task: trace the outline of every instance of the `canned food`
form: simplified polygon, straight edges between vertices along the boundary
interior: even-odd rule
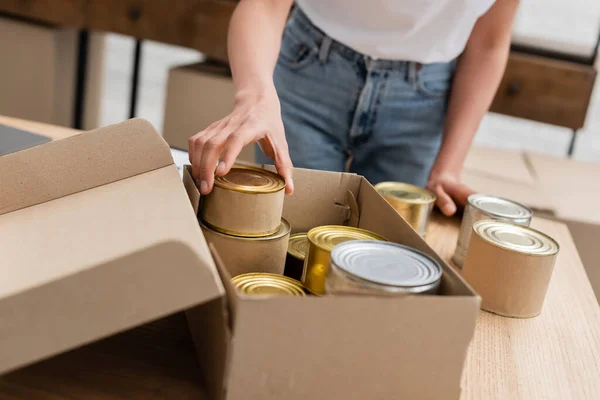
[[[381,182],[374,187],[393,207],[420,235],[425,236],[428,221],[436,199],[435,194],[423,188],[405,183],[393,182]]]
[[[241,293],[248,295],[277,295],[300,296],[305,296],[306,294],[302,285],[299,281],[278,274],[262,273],[248,273],[234,277],[231,281],[234,287]]]
[[[263,272],[279,274],[283,275],[290,231],[290,224],[282,217],[279,229],[274,234],[264,237],[242,237],[225,234],[214,230],[200,222],[200,225],[207,242],[212,243],[215,247],[226,268],[233,277],[241,274],[255,272]]]
[[[452,260],[457,267],[462,268],[468,247],[472,229],[474,223],[479,220],[488,219],[510,222],[525,226],[529,226],[532,218],[532,211],[528,208],[516,202],[502,198],[481,194],[474,194],[469,196],[466,208],[465,208],[458,239],[455,251]]]
[[[373,232],[362,229],[344,226],[332,225],[315,227],[309,231],[307,235],[309,243],[308,253],[305,258],[304,263],[302,282],[307,290],[314,294],[319,295],[325,294],[325,282],[330,261],[330,252],[336,245],[346,241],[357,240],[373,240],[388,241],[385,238]]]
[[[326,282],[326,293],[331,294],[342,294],[346,293],[402,295],[409,294],[435,294],[441,281],[442,269],[438,262],[426,254],[406,246],[388,242],[364,241],[350,241],[335,246],[331,252],[330,264]]]
[[[235,165],[226,176],[216,176],[212,193],[202,197],[201,212],[201,218],[203,222],[214,230],[234,236],[253,237],[269,236],[278,231],[283,209],[285,182],[282,177],[272,172],[260,168]]]
[[[290,236],[288,246],[285,270],[284,275],[301,281],[305,257],[308,250],[308,244],[307,233],[297,233]]]
[[[531,228],[501,221],[489,220],[480,220],[473,225],[473,231],[463,270],[462,275],[482,298],[482,309],[504,316],[524,318],[534,317],[541,313],[546,293],[559,249],[558,243],[548,236]]]

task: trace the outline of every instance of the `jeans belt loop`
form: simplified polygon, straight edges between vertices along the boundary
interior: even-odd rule
[[[327,58],[331,48],[332,43],[332,39],[328,36],[325,35],[320,45],[318,57],[319,57],[319,61],[321,64],[325,64],[327,62]]]
[[[407,78],[409,83],[415,83],[417,80],[417,74],[418,72],[417,67],[417,63],[413,62],[409,62],[407,67],[408,69],[408,74]]]

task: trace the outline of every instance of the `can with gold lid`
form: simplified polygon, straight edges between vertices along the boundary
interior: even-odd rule
[[[412,294],[435,294],[440,284],[442,275],[442,266],[430,256],[415,249],[395,243],[378,241],[348,241],[335,246],[331,253],[331,258],[326,283],[326,294],[364,294],[398,296]]]
[[[252,237],[269,236],[278,231],[281,221],[284,198],[285,180],[278,174],[257,167],[234,165],[226,176],[216,176],[212,192],[202,198],[200,217],[205,224],[214,230],[234,236]]]
[[[437,198],[434,193],[421,187],[405,183],[395,182],[382,182],[375,185],[375,188],[392,206],[420,235],[425,236],[428,222],[435,202]]]
[[[555,240],[543,233],[528,227],[502,221],[490,220],[480,220],[473,224],[471,239],[462,273],[465,279],[482,298],[482,309],[504,316],[522,318],[535,317],[541,313],[545,297],[559,249],[559,245]]]
[[[462,268],[467,252],[472,231],[473,224],[477,221],[486,219],[490,219],[509,222],[525,226],[529,226],[533,214],[531,210],[525,206],[513,201],[499,197],[482,194],[473,194],[468,197],[468,201],[464,212],[455,251],[451,260],[457,267]]]
[[[290,231],[290,225],[286,220],[282,218],[279,228],[275,233],[269,236],[261,237],[242,237],[225,234],[212,229],[202,222],[200,224],[203,233],[207,242],[212,243],[215,247],[226,268],[233,277],[241,274],[255,272],[265,272],[279,274],[283,274],[284,270]]]
[[[325,283],[330,261],[330,255],[331,251],[336,245],[347,241],[356,240],[371,240],[388,241],[382,236],[367,230],[352,227],[335,225],[328,225],[314,228],[308,232],[307,237],[309,243],[308,250],[304,262],[302,282],[307,290],[312,293],[317,295],[321,295],[325,294]]]
[[[306,294],[300,281],[282,275],[267,273],[248,273],[234,277],[231,281],[233,285],[240,293],[253,296],[258,295],[276,296],[280,295],[287,296],[305,296]]]
[[[294,279],[301,280],[303,271],[304,261],[309,245],[306,231],[301,233],[297,233],[290,236],[288,246],[285,270],[284,275]]]

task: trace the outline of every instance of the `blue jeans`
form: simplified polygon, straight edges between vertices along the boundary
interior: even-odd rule
[[[313,25],[303,12],[296,7],[287,23],[283,36],[280,53],[274,74],[274,81],[281,105],[281,112],[292,161],[295,167],[339,171],[347,170],[364,176],[373,184],[383,181],[398,181],[424,186],[440,146],[450,89],[455,68],[455,62],[422,65],[414,62],[374,59],[359,53],[331,39]],[[257,151],[257,163],[273,163],[262,152]]]

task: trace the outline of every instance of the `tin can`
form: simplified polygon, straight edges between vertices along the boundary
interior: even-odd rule
[[[545,297],[559,249],[558,243],[549,236],[528,227],[495,220],[483,220],[475,223],[462,274],[465,279],[482,298],[482,309],[507,317],[528,318],[541,314]]]
[[[385,295],[429,294],[436,294],[441,281],[442,273],[441,265],[435,260],[426,254],[406,246],[388,242],[366,241],[350,241],[335,246],[331,252],[330,264],[326,282],[326,294],[362,294]]]
[[[202,197],[200,216],[203,222],[214,230],[234,236],[253,237],[269,236],[278,231],[283,209],[285,182],[282,177],[272,172],[260,168],[235,165],[227,175],[215,177],[214,187],[210,194]]]
[[[420,235],[425,236],[428,222],[435,202],[437,198],[435,194],[423,188],[405,183],[393,182],[381,182],[374,187],[392,206]]]
[[[282,217],[280,226],[277,232],[269,236],[263,237],[242,237],[225,234],[214,230],[200,222],[200,225],[207,242],[212,243],[215,247],[225,266],[232,276],[236,276],[242,274],[256,272],[264,272],[278,274],[283,274],[290,231],[290,224]]]
[[[302,282],[307,290],[313,294],[317,295],[321,295],[325,294],[325,282],[330,261],[330,252],[336,245],[347,241],[356,240],[371,240],[388,241],[385,238],[373,232],[367,230],[345,226],[330,225],[313,228],[306,234],[309,242],[308,252],[305,258],[303,271]]]
[[[291,278],[276,274],[264,273],[248,273],[234,277],[231,281],[233,285],[240,293],[248,295],[270,295],[305,296],[306,294],[302,285],[300,282]]]
[[[532,211],[528,208],[516,202],[502,198],[483,194],[474,194],[469,196],[466,208],[465,208],[458,239],[455,251],[452,260],[457,267],[462,268],[466,256],[473,225],[477,220],[490,219],[509,222],[520,225],[529,226],[532,218]]]
[[[297,233],[290,236],[288,246],[284,275],[297,280],[301,280],[303,271],[304,261],[309,245],[306,232],[302,233]]]

